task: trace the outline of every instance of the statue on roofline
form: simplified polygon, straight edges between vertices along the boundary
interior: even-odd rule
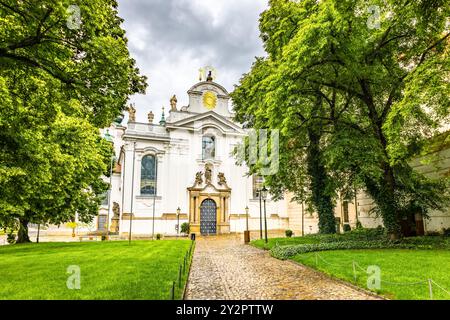
[[[129,117],[128,122],[135,122],[136,120],[136,109],[135,109],[133,104],[130,104],[129,108],[128,106],[126,110],[129,114]]]
[[[170,100],[171,111],[177,111],[177,99],[176,95],[173,95],[173,96]]]

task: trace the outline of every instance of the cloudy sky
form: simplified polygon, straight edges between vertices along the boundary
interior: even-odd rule
[[[216,81],[231,91],[243,73],[248,71],[255,57],[264,55],[258,29],[259,14],[267,7],[267,0],[119,0],[119,15],[125,19],[123,26],[127,33],[131,53],[142,73],[147,76],[149,85],[146,95],[135,95],[130,100],[136,104],[137,114],[137,121],[147,122],[147,114],[151,109],[155,114],[155,120],[159,121],[162,105],[168,111],[170,96],[177,94],[179,108],[188,104],[187,90],[198,81],[200,67],[211,65],[218,71]]]

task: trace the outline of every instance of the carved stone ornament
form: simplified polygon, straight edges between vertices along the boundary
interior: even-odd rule
[[[154,115],[152,111],[151,110],[148,114],[148,121],[151,125],[152,124],[154,119]]]
[[[218,184],[221,186],[225,185],[225,186],[227,185],[227,181],[225,176],[224,173],[220,172],[219,174],[218,172]]]
[[[119,218],[120,216],[120,207],[118,203],[117,202],[113,202],[113,209],[112,209],[114,216],[114,218]]]
[[[207,163],[205,166],[205,180],[206,184],[211,184],[212,182],[212,171],[211,164]]]
[[[132,104],[126,109],[129,114],[129,118],[128,122],[135,122],[136,120],[136,110]]]
[[[172,95],[174,96],[170,99],[171,111],[177,111],[177,99],[176,95]]]
[[[201,172],[197,172],[196,174],[195,181],[195,185],[201,185],[203,183],[203,179],[202,177],[203,173]]]

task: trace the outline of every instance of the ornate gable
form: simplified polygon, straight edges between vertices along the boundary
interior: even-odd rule
[[[194,130],[203,129],[209,127],[213,127],[215,128],[224,134],[234,133],[237,134],[244,134],[244,130],[240,126],[228,119],[220,115],[213,111],[210,111],[205,113],[195,115],[172,123],[168,123],[166,126],[167,129],[183,129]]]

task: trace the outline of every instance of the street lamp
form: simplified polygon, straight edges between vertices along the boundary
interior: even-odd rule
[[[133,142],[133,157],[132,176],[132,180],[131,187],[132,185],[131,192],[131,203],[130,210],[129,237],[128,242],[129,240],[129,244],[131,244],[132,234],[132,226],[133,218],[134,212],[133,214],[134,196],[134,184],[135,170],[135,166],[136,158],[135,160],[136,154],[136,142]]]
[[[181,210],[179,206],[176,211],[177,221],[177,228],[176,226],[177,232],[177,237],[178,237],[180,229],[179,220]]]
[[[262,191],[260,187],[258,190],[259,200],[259,204],[260,220],[260,237],[261,241],[263,239],[262,232],[262,196],[261,191]]]
[[[107,230],[106,231],[106,236],[108,240],[109,238],[109,234],[110,230],[109,226],[110,222],[110,212],[111,208],[112,188],[112,183],[113,167],[115,160],[114,149],[111,156],[110,167],[109,185],[108,196],[108,202],[107,221],[106,226]],[[108,128],[107,131],[104,136],[104,139],[108,142],[112,144],[113,148],[114,148],[114,142],[113,138],[109,132]]]
[[[268,243],[267,230],[267,225],[266,208],[266,202],[268,191],[265,185],[261,191],[261,195],[264,202],[264,215],[265,233],[265,241],[266,245]]]
[[[250,237],[249,224],[248,220],[249,216],[249,209],[247,205],[245,209],[246,213],[246,230],[244,232],[244,241],[245,243],[249,243],[250,241]]]

